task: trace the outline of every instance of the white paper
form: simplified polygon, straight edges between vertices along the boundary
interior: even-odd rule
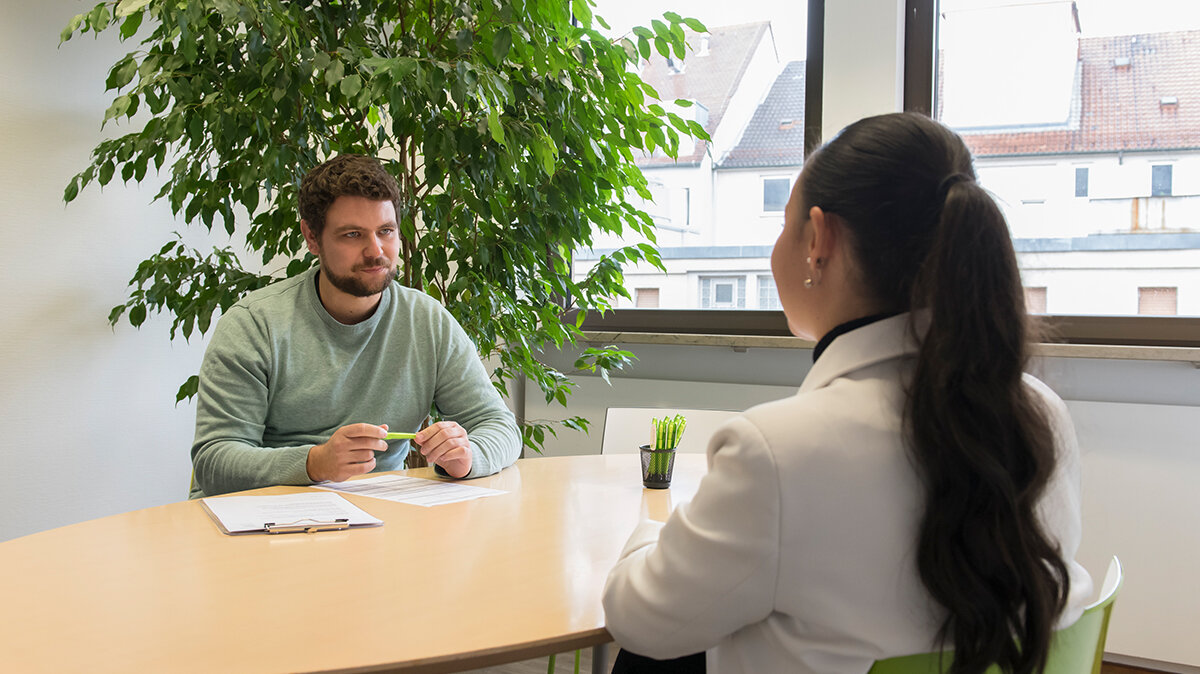
[[[382,520],[377,519],[349,502],[338,494],[323,492],[307,492],[283,495],[211,497],[203,499],[205,505],[220,522],[228,533],[263,532],[267,523],[280,527],[330,524],[340,519],[345,519],[348,526],[370,526],[382,524]]]
[[[505,493],[504,491],[458,483],[438,481],[398,475],[382,475],[353,481],[324,483],[313,485],[320,489],[326,489],[426,507],[452,503]]]

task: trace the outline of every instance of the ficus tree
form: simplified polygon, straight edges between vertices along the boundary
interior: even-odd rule
[[[571,252],[590,246],[596,233],[634,234],[653,243],[653,220],[637,206],[650,195],[635,159],[660,147],[673,156],[682,137],[706,137],[703,128],[659,105],[657,93],[637,75],[637,62],[653,52],[684,57],[684,26],[703,32],[700,22],[669,13],[614,40],[589,0],[123,0],[101,3],[72,19],[60,38],[111,30],[137,46],[108,70],[106,85],[114,97],[102,121],[133,129],[96,145],[89,164],[65,188],[68,203],[87,185],[152,178],[162,183],[158,194],[185,223],[237,234],[262,264],[247,265],[229,246],[205,253],[185,246],[178,233],[135,269],[127,301],[113,309],[108,320],[140,326],[155,311],[172,315],[171,337],[206,332],[216,315],[250,291],[314,266],[298,228],[297,191],[306,171],[337,153],[378,156],[400,184],[401,282],[439,299],[470,334],[483,357],[495,360],[493,383],[505,396],[514,377],[526,376],[552,401],[565,405],[571,384],[566,376],[538,359],[543,347],[575,344],[586,312],[607,310],[616,296],[624,296],[622,265],[642,261],[663,268],[652,244],[628,245],[607,255],[578,279],[572,273]],[[574,367],[603,375],[627,363],[633,354],[609,345],[585,349]],[[525,443],[539,450],[553,425],[526,421]],[[194,395],[199,382],[194,375],[178,389],[178,401]],[[586,419],[571,416],[563,424],[586,431]]]

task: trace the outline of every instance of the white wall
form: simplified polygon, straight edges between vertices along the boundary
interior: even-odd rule
[[[773,245],[783,228],[784,216],[782,212],[772,213],[763,213],[763,178],[788,178],[791,186],[799,175],[798,167],[765,168],[717,171],[715,178],[715,193],[720,197],[715,213],[717,228],[716,245]]]
[[[1054,314],[1114,315],[1136,315],[1138,311],[1138,288],[1143,287],[1177,287],[1177,314],[1181,316],[1200,316],[1200,250],[1194,249],[1174,250],[1122,251],[1093,251],[1019,254],[1023,284],[1027,287],[1047,287],[1047,312]]]
[[[68,180],[87,165],[90,151],[101,139],[100,122],[107,104],[102,92],[108,66],[133,47],[118,44],[113,35],[78,37],[58,48],[59,32],[73,15],[93,5],[65,0],[34,3],[5,1],[0,39],[0,125],[0,291],[3,318],[0,337],[0,472],[7,480],[0,503],[0,540],[109,514],[180,500],[187,494],[194,415],[191,404],[174,405],[174,390],[199,367],[203,340],[169,342],[166,321],[151,319],[138,331],[126,325],[109,328],[108,311],[126,298],[126,284],[139,262],[165,243],[176,224],[165,205],[148,205],[157,186],[89,188],[69,207],[61,199]],[[205,237],[192,236],[188,243],[200,246]],[[124,131],[110,125],[105,133]]]

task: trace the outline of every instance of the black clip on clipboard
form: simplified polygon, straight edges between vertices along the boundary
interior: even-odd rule
[[[306,518],[290,522],[283,523],[267,522],[263,524],[263,531],[268,534],[303,533],[311,533],[327,531],[333,531],[349,529],[349,518],[340,518],[329,521],[310,520]]]

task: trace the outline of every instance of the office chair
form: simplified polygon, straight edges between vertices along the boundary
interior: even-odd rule
[[[1118,558],[1114,556],[1111,561],[1098,599],[1086,608],[1080,618],[1072,625],[1054,634],[1045,672],[1056,674],[1100,674],[1108,626],[1114,602],[1123,582],[1123,570]],[[898,657],[877,661],[867,674],[941,674],[952,661],[952,653],[933,652]],[[1000,674],[1000,668],[994,665],[987,670],[988,674]]]
[[[677,450],[684,453],[704,453],[714,431],[727,420],[737,415],[738,411],[643,407],[639,408],[609,407],[606,412],[601,448],[601,454],[628,453],[637,453],[640,445],[649,444],[653,438],[651,420],[681,414],[686,418],[686,426]]]

